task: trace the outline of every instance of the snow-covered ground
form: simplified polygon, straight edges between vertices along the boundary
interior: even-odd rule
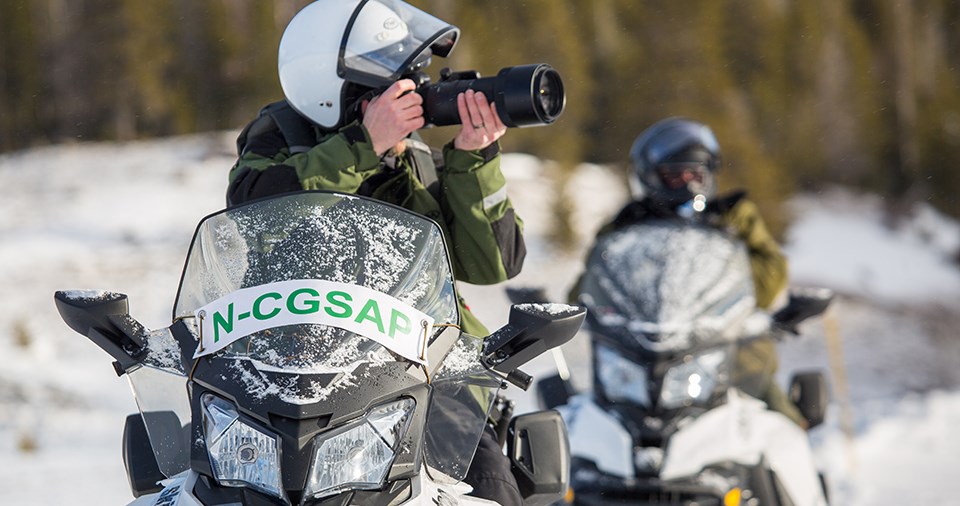
[[[188,243],[198,220],[222,207],[234,132],[121,144],[88,144],[45,148],[0,156],[0,357],[0,505],[126,504],[131,498],[123,471],[119,444],[124,417],[137,409],[123,378],[116,377],[107,355],[62,324],[52,302],[57,289],[102,288],[129,294],[132,314],[150,328],[166,327]],[[781,380],[784,384],[794,370],[816,368],[827,370],[834,395],[826,424],[810,432],[819,461],[829,478],[834,505],[960,504],[950,481],[960,474],[960,391],[960,265],[960,225],[923,206],[893,230],[882,225],[881,200],[839,190],[793,198],[788,205],[796,218],[786,240],[794,285],[833,287],[840,295],[824,319],[805,324],[806,335],[781,344]],[[511,197],[525,222],[529,253],[524,272],[509,285],[542,286],[559,302],[580,270],[580,262],[594,230],[619,207],[626,195],[620,180],[602,167],[583,165],[564,191],[573,204],[573,217],[582,235],[580,251],[555,254],[545,239],[557,189],[547,167],[531,157],[512,153],[503,160]],[[509,305],[501,287],[462,286],[464,296],[491,329],[505,323]],[[563,347],[579,385],[586,378],[586,340],[578,338]],[[534,374],[550,373],[554,365],[548,353],[525,369]],[[534,409],[531,395],[512,389],[522,409]]]

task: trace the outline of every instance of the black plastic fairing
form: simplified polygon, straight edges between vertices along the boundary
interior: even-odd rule
[[[632,505],[723,505],[723,498],[727,490],[712,484],[698,483],[692,479],[684,479],[665,481],[655,476],[646,477],[642,479],[626,478],[603,472],[592,461],[574,457],[571,464],[571,485],[578,505],[591,506]],[[744,480],[751,469],[734,463],[730,472],[739,475],[744,475]],[[778,504],[763,502],[757,504]]]
[[[177,342],[180,352],[180,362],[184,371],[190,371],[195,361],[193,356],[198,344],[198,339],[189,326],[186,319],[177,319],[170,327],[171,334]]]
[[[348,388],[333,389],[323,401],[304,404],[285,402],[275,394],[260,398],[256,378],[270,378],[263,384],[282,384],[284,375],[295,391],[308,391],[316,385],[330,385],[338,375],[295,375],[263,372],[253,368],[247,360],[222,360],[212,361],[201,359],[195,369],[192,396],[193,441],[203,441],[201,397],[208,392],[235,403],[243,421],[279,436],[283,487],[292,495],[304,490],[314,450],[314,440],[323,433],[363,416],[371,407],[403,397],[413,398],[417,403],[411,424],[399,446],[399,450],[388,476],[389,481],[414,475],[419,470],[421,459],[421,439],[425,422],[430,388],[405,372],[406,362],[388,363],[376,366],[362,364],[352,373]],[[193,444],[191,454],[191,467],[199,472],[212,476],[208,453],[205,445]]]
[[[122,437],[122,453],[124,465],[131,491],[136,498],[143,495],[158,492],[164,488],[158,483],[167,478],[160,470],[141,414],[130,414],[126,419]]]
[[[619,411],[631,420],[644,418],[653,415],[664,421],[652,433],[642,437],[660,438],[665,430],[670,429],[671,422],[690,410],[701,411],[706,407],[716,405],[725,399],[725,393],[729,387],[729,382],[718,382],[709,398],[697,406],[684,406],[668,409],[661,406],[660,395],[667,372],[688,357],[713,349],[726,348],[728,366],[734,354],[734,345],[729,343],[719,346],[700,346],[681,351],[654,352],[640,348],[625,348],[618,339],[609,339],[600,334],[594,333],[591,337],[591,355],[595,401],[606,409]],[[614,349],[623,357],[646,369],[648,376],[648,393],[652,405],[648,407],[612,400],[605,393],[603,384],[599,377],[600,366],[597,362],[596,345],[600,343]],[[630,430],[636,439],[650,432],[649,428],[628,422],[636,430]]]

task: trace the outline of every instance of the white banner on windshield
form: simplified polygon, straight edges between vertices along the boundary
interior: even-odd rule
[[[425,349],[426,334],[423,328],[432,329],[433,318],[409,305],[386,294],[362,286],[321,280],[308,279],[278,282],[237,290],[197,310],[195,314],[200,323],[201,344],[193,358],[216,353],[237,340],[259,331],[280,326],[302,324],[322,324],[347,330],[373,340],[409,360],[426,364]]]

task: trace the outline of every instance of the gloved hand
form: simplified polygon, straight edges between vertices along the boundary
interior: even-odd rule
[[[703,222],[712,226],[721,227],[728,225],[727,218],[728,214],[746,195],[746,191],[736,191],[727,195],[718,197],[708,202],[703,212],[701,213]]]

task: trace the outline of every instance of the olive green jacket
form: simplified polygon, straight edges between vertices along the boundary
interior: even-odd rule
[[[767,229],[755,204],[744,197],[721,215],[721,223],[736,234],[747,245],[758,307],[769,308],[788,284],[788,270],[787,261],[779,246]],[[807,422],[788,396],[775,381],[775,374],[778,368],[776,343],[771,337],[752,341],[739,347],[734,370],[734,381],[744,391],[766,402],[770,408],[783,414],[802,427],[806,427]]]
[[[415,136],[407,140],[407,149],[398,157],[378,157],[367,132],[361,124],[355,122],[334,133],[324,133],[313,127],[314,142],[312,146],[291,145],[279,128],[247,127],[237,145],[242,153],[230,172],[227,200],[230,205],[284,192],[303,190],[325,190],[364,195],[397,205],[433,219],[442,229],[451,257],[455,278],[468,283],[484,285],[505,281],[519,273],[526,253],[522,233],[522,222],[516,214],[506,191],[506,182],[500,168],[499,144],[494,144],[483,151],[466,151],[455,149],[450,142],[440,153],[434,152]],[[488,332],[460,301],[463,331],[484,337]],[[436,186],[428,190],[427,184],[436,177]]]
[[[788,281],[788,266],[787,261],[776,241],[768,230],[759,213],[757,206],[750,200],[743,198],[721,215],[721,223],[743,241],[748,250],[758,307],[769,308],[779,294],[786,288]]]

